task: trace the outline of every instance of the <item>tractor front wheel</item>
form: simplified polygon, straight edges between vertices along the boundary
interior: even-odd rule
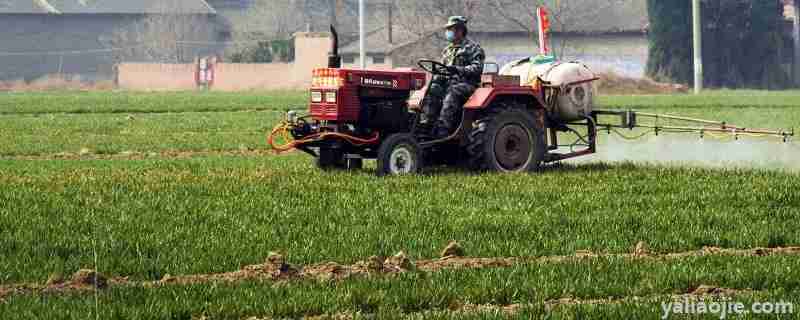
[[[482,119],[476,122],[475,126],[469,137],[468,151],[470,155],[470,162],[473,169],[503,172],[524,172],[538,169],[543,160],[545,151],[544,129],[538,126],[532,112],[523,105],[517,106],[512,104],[496,106]]]
[[[406,133],[400,133],[389,136],[386,140],[382,142],[377,155],[377,167],[376,172],[377,176],[397,175],[416,174],[420,173],[423,167],[423,158],[422,149],[413,135]]]

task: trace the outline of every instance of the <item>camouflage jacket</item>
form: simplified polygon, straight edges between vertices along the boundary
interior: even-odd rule
[[[442,52],[443,57],[442,61],[445,65],[458,67],[459,71],[457,75],[453,76],[450,80],[457,83],[466,83],[471,84],[477,87],[480,83],[484,65],[485,57],[485,53],[478,43],[466,37],[460,44],[449,44]]]

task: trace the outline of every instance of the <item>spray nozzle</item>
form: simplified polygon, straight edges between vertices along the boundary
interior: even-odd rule
[[[788,143],[790,141],[790,137],[793,137],[795,134],[794,128],[792,128],[790,132],[783,132],[782,134],[784,143]]]
[[[736,128],[731,128],[731,133],[734,137],[734,140],[739,140],[739,135]]]

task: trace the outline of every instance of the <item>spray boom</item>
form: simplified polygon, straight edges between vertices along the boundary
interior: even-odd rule
[[[603,131],[620,133],[615,129],[632,129],[640,128],[649,130],[643,136],[651,132],[657,135],[661,133],[699,133],[701,138],[728,136],[738,140],[740,136],[781,138],[784,142],[788,142],[790,137],[795,137],[794,129],[787,131],[780,130],[748,128],[730,124],[726,122],[670,115],[630,111],[600,110],[593,111],[598,117],[597,127]],[[617,122],[605,122],[609,116],[618,118]]]

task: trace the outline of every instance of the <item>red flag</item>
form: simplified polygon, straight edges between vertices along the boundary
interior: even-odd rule
[[[540,54],[545,55],[549,55],[548,37],[548,33],[550,29],[550,22],[549,18],[548,13],[545,7],[539,7],[537,10],[539,37]]]

